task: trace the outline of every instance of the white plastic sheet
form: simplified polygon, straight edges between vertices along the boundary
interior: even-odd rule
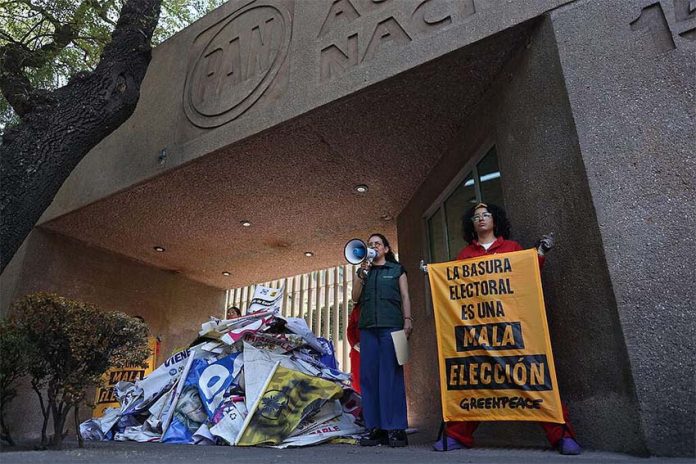
[[[339,416],[317,424],[315,426],[308,429],[303,434],[289,437],[280,444],[274,447],[279,449],[290,447],[306,446],[324,442],[336,437],[357,434],[363,431],[363,428],[356,424],[353,416],[344,413]]]

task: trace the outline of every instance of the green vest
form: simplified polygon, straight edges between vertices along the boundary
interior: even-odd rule
[[[401,264],[387,261],[383,266],[373,266],[363,284],[363,290],[360,298],[361,312],[359,323],[359,329],[388,327],[393,328],[403,328],[403,317],[401,296],[399,286],[399,278],[404,271]]]

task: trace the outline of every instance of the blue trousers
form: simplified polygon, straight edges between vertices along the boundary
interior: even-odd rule
[[[386,430],[402,430],[407,428],[407,412],[403,366],[398,365],[391,333],[401,329],[393,328],[375,328],[373,329],[360,329],[360,378],[365,424],[368,429],[375,428]]]

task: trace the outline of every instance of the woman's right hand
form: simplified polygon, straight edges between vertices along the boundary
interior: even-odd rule
[[[372,264],[367,261],[363,261],[360,265],[360,267],[358,271],[358,275],[362,281],[363,280],[364,280],[366,276],[370,269],[371,265]]]

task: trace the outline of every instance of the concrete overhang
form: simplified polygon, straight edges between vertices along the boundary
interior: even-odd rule
[[[459,1],[347,2],[296,2],[279,0],[264,2],[230,2],[170,39],[155,50],[137,110],[127,122],[93,150],[74,171],[40,221],[41,227],[217,287],[229,288],[292,275],[342,263],[342,247],[349,238],[377,230],[395,238],[397,216],[467,120],[467,113],[515,51],[524,45],[534,17],[567,1],[519,2],[508,4]],[[235,76],[225,63],[238,63],[240,52],[244,80],[228,81]],[[224,47],[246,39],[251,45],[228,52]],[[365,183],[370,191],[359,195],[353,187]],[[253,43],[254,34],[265,34],[266,41]],[[240,220],[252,221],[252,227],[241,227]],[[154,245],[166,247],[164,254],[154,251]],[[312,259],[304,256],[305,250],[314,252]],[[336,5],[346,8],[338,15]]]

